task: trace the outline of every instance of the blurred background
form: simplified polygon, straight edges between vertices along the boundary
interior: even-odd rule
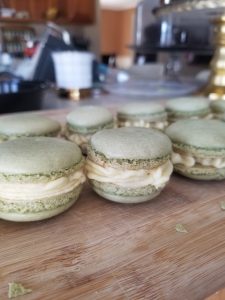
[[[200,12],[181,14],[168,13],[163,15],[156,12],[160,8],[176,4],[177,0],[99,0],[5,0],[0,2],[0,76],[1,80],[0,89],[1,94],[18,93],[36,83],[45,92],[45,99],[49,99],[48,94],[54,90],[56,97],[55,102],[51,100],[41,101],[33,105],[24,104],[23,110],[65,107],[65,102],[59,102],[60,98],[78,100],[105,92],[113,94],[158,97],[177,95],[177,88],[179,91],[178,96],[189,93],[207,82],[210,74],[209,64],[214,52],[214,30],[208,14]],[[10,104],[8,109],[0,109],[0,113],[22,109]],[[9,102],[8,98],[1,102],[5,105]],[[152,86],[157,87],[152,95]]]

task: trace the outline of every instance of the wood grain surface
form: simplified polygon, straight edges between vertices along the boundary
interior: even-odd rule
[[[225,286],[225,212],[220,209],[220,202],[225,199],[225,187],[224,182],[201,182],[187,179],[177,175],[173,175],[171,181],[162,193],[153,201],[137,205],[125,205],[113,203],[98,196],[86,185],[77,203],[69,210],[61,215],[45,221],[22,224],[0,220],[0,300],[7,299],[7,289],[8,283],[13,281],[22,283],[26,288],[31,288],[33,292],[18,299],[68,300],[72,299],[87,300],[147,299],[160,300],[201,300],[211,295]],[[48,112],[49,115],[63,121],[66,111],[61,112]],[[175,227],[177,223],[182,223],[188,231],[188,234],[176,232]]]

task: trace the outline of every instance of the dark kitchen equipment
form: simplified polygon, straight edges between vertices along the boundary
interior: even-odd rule
[[[42,100],[45,90],[49,87],[46,83],[42,81],[24,81],[19,78],[12,75],[3,72],[0,76],[0,114],[4,113],[8,113],[24,111],[40,110],[42,105]]]
[[[55,82],[55,74],[52,56],[52,53],[58,51],[71,51],[75,49],[71,41],[70,33],[59,26],[51,22],[50,21],[47,25],[46,29],[41,40],[40,47],[40,52],[35,54],[37,55],[37,63],[34,70],[34,75],[32,79],[37,80],[45,80],[51,82]]]

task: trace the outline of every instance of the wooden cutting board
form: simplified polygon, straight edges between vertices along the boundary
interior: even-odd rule
[[[105,200],[98,196],[86,185],[77,203],[68,211],[63,214],[52,219],[34,223],[14,223],[0,220],[0,300],[7,299],[7,284],[13,281],[22,283],[26,287],[31,288],[34,292],[20,298],[25,300],[38,299],[46,300],[51,299],[63,300],[78,299],[92,300],[99,299],[105,300],[130,299],[201,300],[219,290],[225,286],[225,212],[220,209],[220,202],[225,199],[225,182],[201,182],[187,179],[175,174],[166,189],[153,201],[137,205],[126,205],[118,204]],[[187,228],[188,234],[176,232],[175,227],[177,223],[181,223]],[[51,116],[63,120],[65,111],[60,113],[49,112]]]

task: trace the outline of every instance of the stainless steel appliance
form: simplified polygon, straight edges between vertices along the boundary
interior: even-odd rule
[[[205,51],[206,50],[210,51],[212,48],[212,27],[205,16],[201,14],[197,14],[193,15],[189,14],[180,16],[173,14],[165,15],[158,17],[154,17],[154,8],[158,7],[162,4],[169,4],[173,0],[143,0],[138,5],[136,10],[135,35],[135,46],[138,52],[148,52],[162,50],[185,50],[190,51],[201,50]]]

